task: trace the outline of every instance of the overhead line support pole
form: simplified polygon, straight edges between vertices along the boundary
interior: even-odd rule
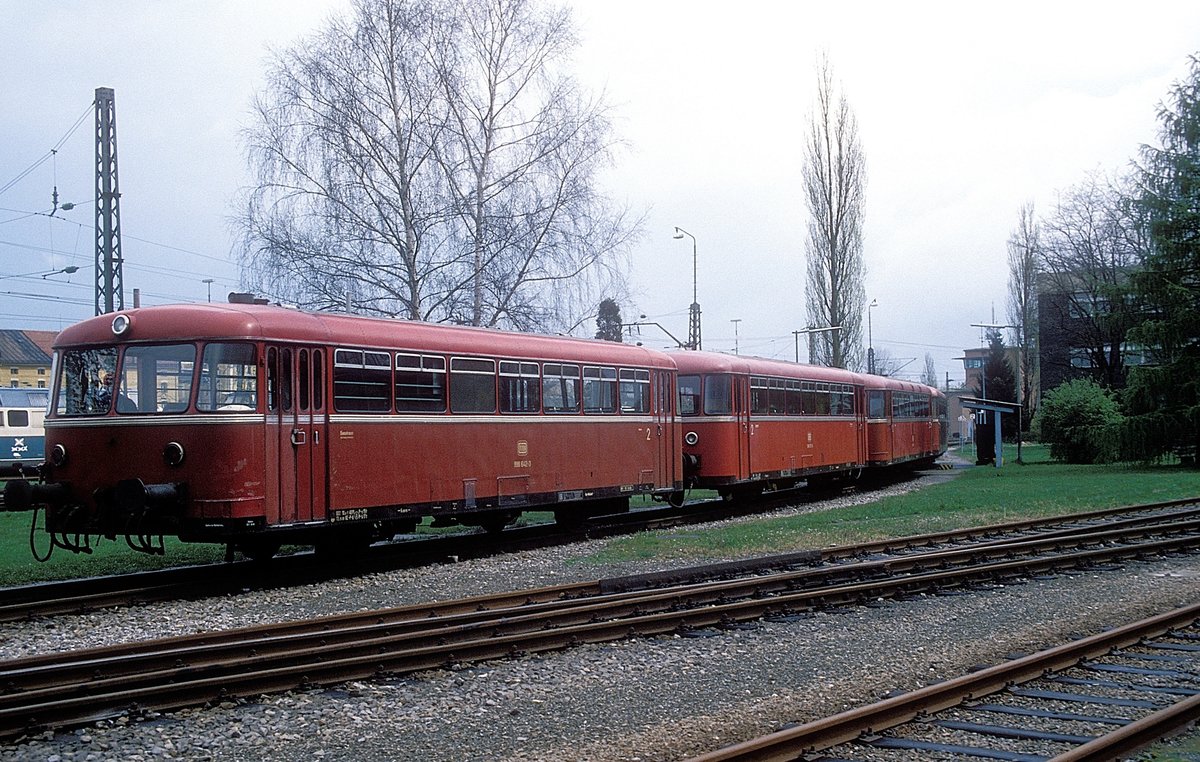
[[[95,93],[96,167],[96,202],[95,235],[96,289],[95,314],[99,315],[124,309],[122,262],[120,238],[119,188],[117,166],[115,97],[113,88],[97,88]]]

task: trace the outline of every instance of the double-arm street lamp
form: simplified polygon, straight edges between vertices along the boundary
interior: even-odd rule
[[[693,245],[693,301],[689,309],[689,333],[687,349],[697,350],[702,347],[701,336],[700,307],[698,303],[697,276],[697,249],[695,236],[676,225],[673,239],[682,239],[686,236],[692,239]]]

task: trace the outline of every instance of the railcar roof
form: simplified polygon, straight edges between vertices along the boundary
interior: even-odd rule
[[[893,378],[889,376],[863,376],[866,380],[866,389],[889,389],[893,391],[912,391],[927,395],[942,396],[942,392],[929,386],[915,382],[908,382],[899,378]]]
[[[770,375],[841,383],[864,384],[867,388],[911,391],[944,396],[939,390],[919,383],[888,377],[855,373],[844,369],[804,364],[765,358],[698,351],[673,351],[668,354],[674,360],[681,374],[704,373],[734,373]]]
[[[308,312],[270,305],[202,303],[146,307],[98,316],[70,326],[59,334],[54,348],[115,343],[111,324],[118,313],[130,317],[130,329],[120,342],[158,342],[176,340],[269,340],[395,350],[410,350],[469,355],[565,360],[671,368],[673,364],[665,353],[642,347],[592,339],[520,333],[492,329],[456,326],[331,313]]]
[[[844,369],[795,363],[773,359],[698,351],[677,351],[669,353],[681,373],[732,373],[779,376],[835,383],[860,384],[864,382],[860,375]]]

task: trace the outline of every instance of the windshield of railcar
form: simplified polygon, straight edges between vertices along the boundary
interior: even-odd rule
[[[732,411],[732,377],[728,375],[707,375],[704,381],[704,413],[708,415],[729,415]]]
[[[678,400],[678,408],[680,416],[711,415],[729,415],[732,411],[732,376],[724,374],[703,375],[681,375],[677,377]]]
[[[220,412],[225,413],[257,410],[258,397],[257,386],[257,365],[255,345],[247,343],[211,343],[205,346],[202,356],[197,399],[197,410],[204,412]]]
[[[86,350],[70,350],[63,352],[59,365],[60,371],[55,409],[58,415],[75,416],[102,415],[111,408],[112,385],[115,379],[117,354],[116,347],[103,347]]]
[[[118,368],[118,352],[116,347],[106,347],[83,350],[67,350],[63,354],[55,409],[59,415],[68,416],[102,415],[113,409],[119,414],[160,413],[178,413],[187,409],[191,393],[196,354],[196,347],[191,344],[127,346]]]
[[[681,416],[692,416],[700,414],[701,386],[700,376],[692,375],[679,375],[677,379],[678,401],[678,411]]]

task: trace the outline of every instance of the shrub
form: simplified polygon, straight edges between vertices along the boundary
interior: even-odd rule
[[[1118,459],[1120,428],[1123,418],[1117,402],[1103,389],[1091,380],[1078,379],[1060,385],[1045,395],[1039,408],[1037,425],[1043,442],[1049,444],[1052,459],[1079,464],[1106,462]]]

